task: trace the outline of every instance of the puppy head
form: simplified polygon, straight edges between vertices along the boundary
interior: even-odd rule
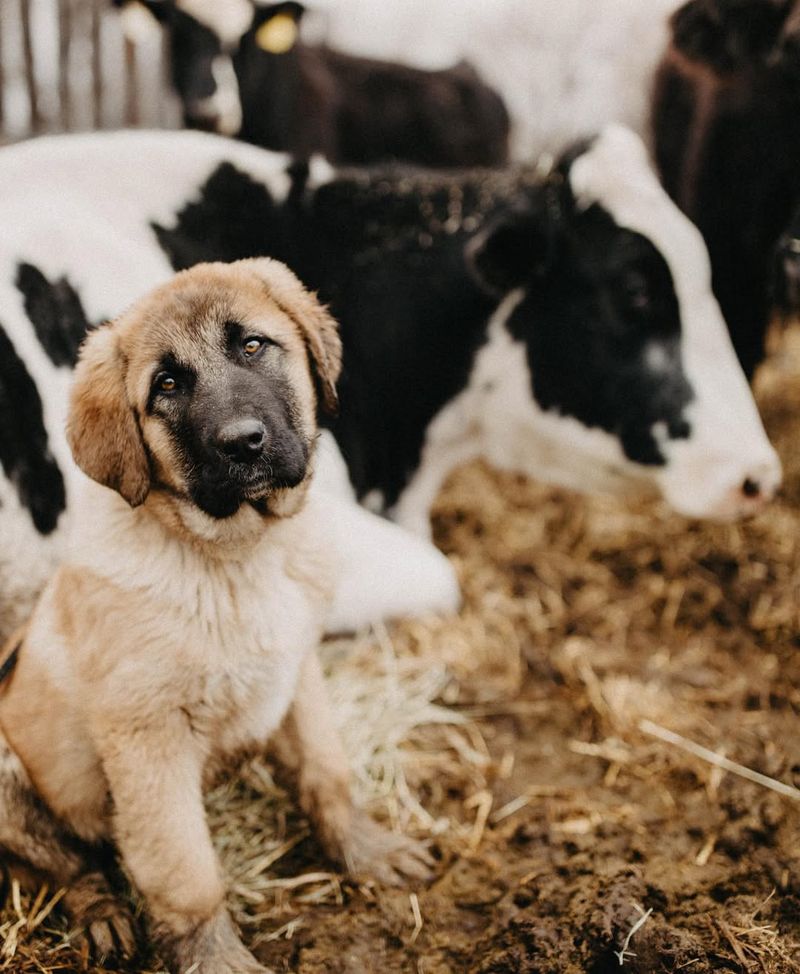
[[[160,489],[185,498],[214,518],[228,518],[247,502],[265,513],[290,514],[302,499],[316,432],[317,394],[324,408],[334,412],[337,403],[335,386],[341,363],[341,348],[335,324],[326,311],[283,264],[264,258],[226,264],[203,264],[183,272],[139,302],[121,318],[90,334],[83,347],[75,374],[67,434],[77,464],[89,477],[119,492],[133,506],[143,503],[151,489]]]

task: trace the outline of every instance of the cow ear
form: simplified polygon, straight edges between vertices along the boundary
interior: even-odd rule
[[[722,14],[719,8],[718,0],[690,0],[674,12],[669,21],[672,33],[672,40],[675,47],[688,57],[697,60],[715,58],[721,46],[721,40],[723,33]]]
[[[513,289],[543,276],[552,264],[555,257],[557,242],[557,231],[545,207],[509,211],[494,219],[468,242],[465,249],[467,263],[478,283],[487,291],[495,295],[504,295]]]
[[[74,377],[67,426],[67,439],[78,467],[93,480],[116,491],[133,507],[143,503],[149,491],[150,483],[149,465],[138,423],[128,399],[124,381],[125,366],[113,326],[104,326],[90,333],[81,350]]]
[[[257,275],[266,285],[269,296],[295,322],[303,336],[321,404],[327,413],[335,415],[338,409],[338,397],[336,385],[341,372],[342,358],[342,348],[337,323],[312,292],[308,291],[286,265],[269,258],[258,258],[239,262]]]

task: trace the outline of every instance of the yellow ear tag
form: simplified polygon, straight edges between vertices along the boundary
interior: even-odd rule
[[[276,15],[261,25],[256,34],[255,39],[258,46],[267,53],[280,54],[288,52],[294,45],[298,36],[298,25],[294,18],[288,14],[282,13]]]

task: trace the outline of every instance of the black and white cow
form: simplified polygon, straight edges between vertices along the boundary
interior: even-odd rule
[[[498,466],[589,491],[655,490],[684,515],[729,519],[758,510],[773,494],[780,478],[780,463],[769,445],[710,288],[708,261],[700,236],[662,192],[637,137],[614,126],[568,154],[546,178],[532,170],[476,171],[456,176],[427,171],[334,170],[320,161],[298,166],[282,156],[202,133],[125,133],[47,138],[0,150],[0,182],[16,188],[0,200],[0,363],[0,626],[16,620],[58,556],[64,512],[76,476],[63,435],[66,386],[83,328],[119,312],[146,289],[196,261],[268,254],[288,262],[330,305],[341,323],[345,352],[340,418],[324,439],[317,488],[335,492],[356,512],[355,497],[427,538],[430,506],[444,478],[456,465],[480,455]],[[341,515],[352,578],[402,591],[421,605],[452,604],[453,580],[448,568],[415,552],[381,560],[373,527]],[[357,596],[340,610],[339,623],[364,618]],[[380,591],[371,604],[385,610]]]
[[[167,33],[173,84],[180,98],[187,126],[235,136],[259,146],[306,157],[316,152],[335,162],[366,164],[397,159],[429,166],[450,167],[502,164],[508,160],[509,117],[501,96],[482,81],[473,67],[464,61],[446,69],[427,71],[402,64],[354,56],[323,45],[303,42],[299,30],[305,7],[294,0],[273,3],[250,0],[114,0],[128,19],[152,15]]]

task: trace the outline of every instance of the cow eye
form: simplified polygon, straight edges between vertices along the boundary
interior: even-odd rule
[[[242,348],[247,357],[253,357],[265,344],[264,340],[258,337],[251,336],[243,341]]]
[[[625,288],[627,300],[630,306],[637,310],[644,310],[649,307],[651,300],[647,279],[642,274],[633,274],[626,281]]]
[[[169,395],[177,391],[178,387],[177,379],[171,373],[163,372],[156,377],[155,386],[158,392]]]

